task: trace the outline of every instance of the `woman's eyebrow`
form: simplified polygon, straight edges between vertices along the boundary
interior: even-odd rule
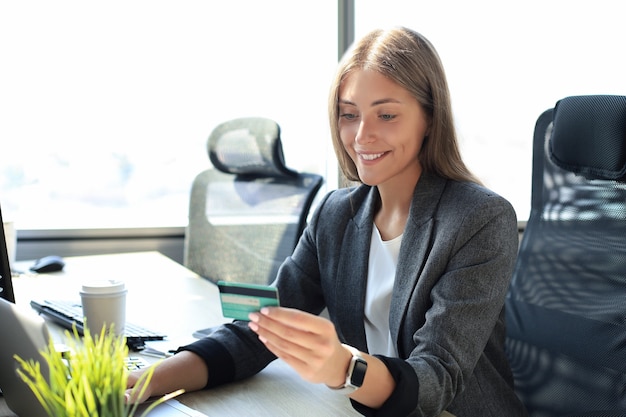
[[[386,98],[384,99],[380,99],[373,102],[372,103],[371,105],[372,107],[378,105],[390,103],[401,103],[401,101],[393,98]]]
[[[390,103],[401,103],[401,101],[393,98],[385,98],[383,99],[375,100],[375,101],[371,103],[371,107],[373,107],[379,105]],[[356,104],[350,101],[345,99],[339,98],[338,102],[341,104],[356,106]]]

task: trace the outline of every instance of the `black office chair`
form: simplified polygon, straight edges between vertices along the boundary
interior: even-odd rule
[[[626,182],[626,97],[602,95],[566,97],[542,114],[537,121],[534,134],[531,212],[522,240],[518,258],[506,304],[507,336],[506,343],[518,394],[533,417],[578,416],[626,416]]]
[[[184,260],[185,266],[202,276],[215,282],[219,280],[266,284],[273,280],[281,263],[291,254],[306,224],[308,214],[315,197],[323,182],[322,176],[309,173],[299,173],[286,167],[280,137],[280,126],[272,120],[261,118],[240,118],[220,124],[212,131],[207,144],[209,157],[214,167],[201,172],[195,179],[192,186],[189,210],[189,222],[186,230]]]

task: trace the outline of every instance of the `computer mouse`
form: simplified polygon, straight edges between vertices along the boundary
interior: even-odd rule
[[[39,273],[44,273],[61,271],[65,265],[64,260],[60,256],[54,255],[50,255],[41,258],[35,261],[35,262],[30,268],[31,271]]]

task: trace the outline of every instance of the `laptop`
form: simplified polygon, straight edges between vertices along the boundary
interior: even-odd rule
[[[19,366],[13,356],[17,354],[26,361],[32,359],[39,361],[45,374],[49,373],[40,352],[48,346],[50,335],[44,320],[30,309],[24,309],[0,297],[0,388],[9,408],[20,417],[48,417],[43,408],[31,390],[21,379],[16,372]],[[206,415],[188,407],[176,400],[172,399],[154,408],[147,416],[152,417],[207,417]],[[148,407],[148,404],[142,404],[135,415],[140,417],[143,410]]]
[[[0,209],[0,297],[9,301],[15,302],[12,284],[12,278],[7,249],[4,227],[2,220],[2,214]]]

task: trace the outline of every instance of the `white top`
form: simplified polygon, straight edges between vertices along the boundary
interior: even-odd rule
[[[388,241],[383,241],[376,226],[374,224],[371,240],[365,306],[365,329],[369,353],[397,357],[397,349],[391,338],[389,323],[389,314],[392,294],[395,278],[398,256],[402,239],[402,235]]]

